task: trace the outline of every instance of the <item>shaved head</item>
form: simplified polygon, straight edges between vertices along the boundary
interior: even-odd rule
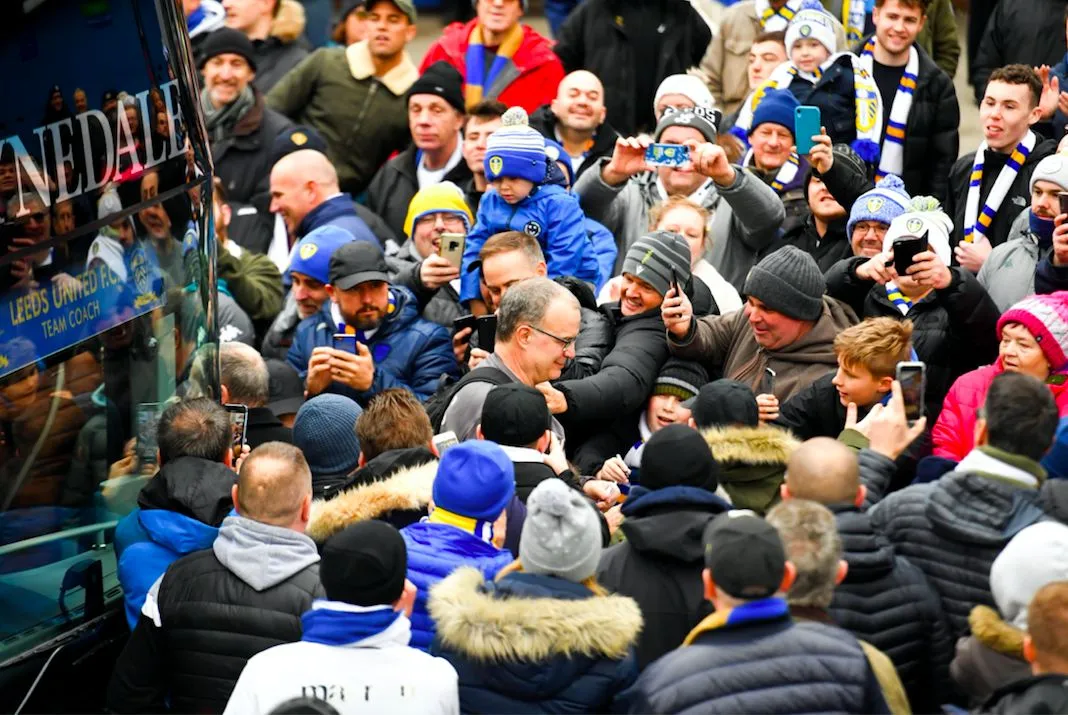
[[[584,70],[578,70],[569,74],[559,83],[557,97],[551,102],[551,109],[557,120],[565,129],[585,135],[590,135],[604,122],[606,115],[604,87],[599,78],[591,72]]]
[[[565,97],[570,89],[577,88],[584,92],[590,89],[595,89],[603,95],[604,89],[602,82],[596,75],[589,71],[585,70],[576,70],[567,75],[563,78],[558,86],[558,98]]]
[[[336,193],[338,186],[338,175],[330,160],[321,152],[309,149],[303,149],[289,154],[280,159],[275,165],[271,173],[272,183],[276,175],[287,178],[291,177],[301,181],[311,182],[327,188],[336,189],[331,193]]]
[[[318,151],[305,149],[291,153],[278,160],[270,173],[271,212],[281,215],[291,235],[297,235],[297,229],[306,215],[330,197],[340,192],[336,170],[327,157]]]
[[[855,452],[841,442],[827,437],[818,437],[806,441],[792,453],[787,466],[786,485],[792,498],[809,500],[826,505],[855,503],[860,485],[858,461]]]
[[[305,502],[310,500],[312,489],[312,478],[310,469],[300,449],[292,445],[279,442],[268,442],[254,449],[244,460],[239,473],[235,501],[241,515],[261,523],[288,528],[299,521]]]

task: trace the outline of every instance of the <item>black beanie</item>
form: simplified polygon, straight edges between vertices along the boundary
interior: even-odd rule
[[[365,607],[394,603],[403,593],[407,568],[407,552],[404,540],[394,527],[382,521],[370,520],[353,524],[328,539],[321,549],[320,578],[328,599]]]
[[[223,27],[208,34],[199,47],[200,59],[198,67],[202,69],[208,60],[220,54],[231,53],[244,57],[254,72],[256,72],[255,49],[252,43],[244,33],[227,27]]]
[[[660,429],[646,442],[642,451],[640,468],[641,486],[654,490],[674,486],[685,486],[701,488],[714,493],[718,486],[718,466],[705,439],[695,430],[685,425],[673,424]]]
[[[417,80],[412,84],[407,94],[408,99],[417,94],[429,94],[439,96],[460,112],[466,112],[462,89],[463,79],[459,72],[451,65],[442,59],[429,66]]]

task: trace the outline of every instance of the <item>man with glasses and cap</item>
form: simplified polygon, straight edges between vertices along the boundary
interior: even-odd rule
[[[386,389],[397,387],[408,389],[423,401],[433,393],[442,374],[456,376],[458,371],[448,333],[444,328],[421,318],[415,298],[406,288],[390,284],[389,269],[381,248],[369,242],[353,241],[335,250],[329,262],[329,284],[325,286],[329,299],[320,312],[306,318],[298,327],[286,359],[304,378],[308,398],[328,391],[348,396],[364,406],[373,396]],[[336,334],[354,336],[355,340],[335,338]]]

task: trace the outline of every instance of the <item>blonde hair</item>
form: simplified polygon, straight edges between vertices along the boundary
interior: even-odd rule
[[[907,320],[901,321],[888,317],[877,317],[868,319],[844,330],[836,336],[833,347],[840,364],[848,368],[860,366],[867,370],[876,379],[895,376],[897,362],[910,360],[913,323]]]
[[[514,573],[523,573],[524,569],[521,560],[517,559],[501,569],[493,580],[498,581],[505,576]],[[598,583],[595,576],[591,576],[580,583],[586,587],[596,596],[602,597],[610,595],[608,591]]]
[[[655,230],[665,215],[674,209],[683,208],[692,210],[700,216],[703,229],[702,240],[708,239],[710,213],[707,209],[684,196],[676,194],[663,201],[654,205],[648,210],[649,222],[649,230]]]

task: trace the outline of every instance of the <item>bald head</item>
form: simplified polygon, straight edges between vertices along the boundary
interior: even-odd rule
[[[292,445],[279,442],[268,442],[254,449],[245,459],[241,467],[235,489],[235,505],[242,516],[266,524],[302,531],[306,525],[312,490],[312,478],[310,469],[300,449]]]
[[[816,437],[805,442],[793,452],[789,460],[786,475],[786,485],[792,498],[811,500],[826,505],[855,503],[860,485],[858,461],[855,452],[840,442],[826,437]]]
[[[313,150],[300,150],[282,157],[273,167],[270,177],[271,202],[269,211],[281,215],[291,235],[296,235],[298,227],[306,215],[340,190],[336,170],[324,154]]]
[[[551,105],[552,112],[563,127],[572,131],[584,134],[591,133],[604,122],[606,115],[604,91],[603,84],[597,76],[587,70],[576,70],[565,77],[558,86],[558,93]]]

